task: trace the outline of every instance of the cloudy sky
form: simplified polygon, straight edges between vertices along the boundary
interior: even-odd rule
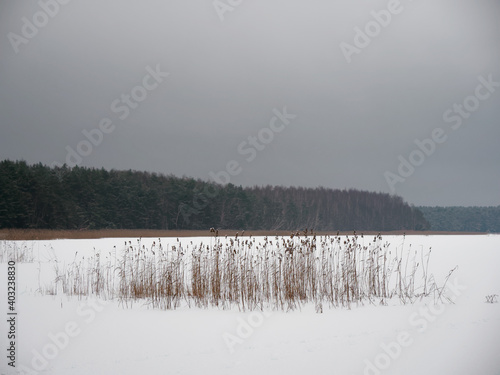
[[[144,0],[0,1],[0,159],[20,159],[52,165],[66,162],[95,167],[144,170],[209,179],[211,175],[238,185],[298,185],[312,187],[350,188],[395,193],[414,205],[500,205],[500,2],[495,0],[334,1],[320,0]]]

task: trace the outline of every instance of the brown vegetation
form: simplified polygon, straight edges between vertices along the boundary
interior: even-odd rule
[[[68,265],[55,262],[56,279],[51,285],[39,287],[42,294],[62,293],[81,297],[94,296],[107,299],[117,299],[125,306],[141,301],[155,308],[174,309],[184,304],[201,308],[214,307],[226,309],[234,307],[244,311],[268,308],[287,311],[301,308],[303,304],[314,303],[317,312],[322,312],[324,307],[349,307],[353,304],[386,304],[388,300],[395,298],[404,304],[413,302],[420,298],[432,296],[436,299],[447,299],[443,294],[444,286],[435,285],[434,278],[428,271],[430,252],[416,251],[403,245],[393,248],[378,235],[366,239],[355,234],[350,236],[319,236],[306,231],[294,233],[286,237],[281,236],[258,238],[237,236],[222,239],[217,231],[213,230],[214,235],[205,243],[185,245],[179,238],[174,245],[163,246],[160,238],[148,248],[140,241],[125,241],[124,249],[104,254],[96,252],[90,257],[78,259]]]
[[[210,230],[147,230],[143,229],[129,230],[56,230],[34,229],[0,229],[0,240],[18,241],[37,240],[68,239],[88,239],[111,238],[136,238],[183,237],[201,237],[210,235]],[[485,234],[477,232],[444,232],[422,231],[389,231],[380,233],[383,235],[455,235],[461,234],[474,235]],[[288,236],[291,231],[239,231],[239,236]],[[234,230],[219,230],[219,236],[235,236],[238,231]],[[333,235],[338,232],[317,232],[318,235]],[[379,233],[375,231],[364,231],[363,234],[370,235],[375,235]],[[350,230],[349,232],[340,232],[341,235],[352,234]]]

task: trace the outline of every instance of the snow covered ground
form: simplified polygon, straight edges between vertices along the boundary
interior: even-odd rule
[[[355,306],[351,309],[326,309],[318,315],[313,306],[303,306],[301,310],[291,311],[240,312],[236,310],[186,308],[170,311],[154,310],[138,303],[126,309],[116,301],[69,298],[61,295],[41,296],[37,291],[42,284],[50,282],[55,258],[60,264],[73,261],[75,255],[110,254],[122,247],[125,241],[138,239],[60,240],[15,243],[33,250],[34,263],[17,263],[15,370],[8,365],[9,346],[8,333],[7,263],[0,264],[0,312],[1,374],[52,374],[63,375],[98,374],[316,374],[357,374],[496,375],[500,374],[500,303],[486,303],[486,295],[500,295],[500,235],[446,236],[383,236],[393,247],[402,246],[426,250],[433,247],[429,270],[441,284],[452,268],[459,266],[448,281],[447,294],[456,303],[435,305],[428,300],[405,306],[393,301],[387,306]],[[210,238],[182,238],[182,244],[209,242]],[[178,243],[176,238],[162,238],[163,245]],[[148,248],[156,239],[141,239]],[[13,243],[2,242],[3,249],[12,249]]]

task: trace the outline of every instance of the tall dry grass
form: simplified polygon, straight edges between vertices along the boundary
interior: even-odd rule
[[[13,241],[29,241],[61,239],[88,239],[111,238],[144,238],[148,237],[152,238],[165,237],[206,237],[206,230],[157,230],[135,229],[111,229],[89,230],[66,230],[36,229],[0,229],[0,240]],[[384,235],[426,235],[430,234],[437,235],[480,235],[485,233],[473,232],[448,232],[426,231],[386,231]],[[274,231],[254,230],[246,232],[246,236],[289,236],[289,231]],[[219,235],[232,237],[236,234],[236,230],[221,230]],[[318,234],[323,236],[335,234],[334,232],[318,232]],[[365,234],[370,234],[375,235],[379,232],[371,231],[365,231]],[[343,235],[353,233],[351,232],[342,232]]]
[[[17,263],[32,263],[34,260],[34,244],[25,242],[14,242],[3,240],[5,241],[0,241],[0,263],[6,263],[9,261],[14,261]]]
[[[430,251],[415,250],[402,244],[394,249],[378,235],[368,239],[355,233],[351,236],[333,235],[320,236],[307,231],[293,233],[286,237],[265,237],[259,240],[254,237],[220,237],[216,231],[207,243],[183,245],[179,238],[174,245],[164,247],[160,239],[149,248],[143,245],[141,240],[126,242],[121,250],[102,255],[96,252],[87,259],[76,260],[62,269],[56,266],[56,276],[54,292],[59,288],[63,293],[80,297],[93,295],[108,299],[117,299],[126,307],[137,301],[145,301],[153,307],[163,309],[175,309],[184,304],[201,308],[216,307],[224,309],[236,307],[243,311],[268,308],[287,311],[301,308],[304,304],[313,303],[317,312],[322,312],[324,307],[350,307],[354,304],[386,304],[389,300],[398,298],[403,304],[411,303],[420,298],[433,295],[443,299],[443,286],[438,287],[429,271]]]

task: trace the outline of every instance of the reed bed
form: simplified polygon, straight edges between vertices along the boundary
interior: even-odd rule
[[[438,287],[428,270],[431,251],[415,250],[403,243],[393,249],[379,234],[369,238],[362,235],[331,235],[320,236],[308,231],[291,233],[288,237],[259,238],[249,237],[220,237],[217,231],[212,230],[213,236],[205,243],[184,245],[178,238],[175,245],[163,246],[160,238],[149,247],[144,246],[139,238],[135,243],[127,240],[122,249],[103,255],[96,251],[89,259],[81,259],[61,268],[55,265],[56,279],[51,291],[82,297],[91,295],[107,299],[115,299],[125,306],[141,301],[160,309],[175,309],[183,305],[201,308],[215,307],[225,309],[237,308],[243,311],[269,309],[285,311],[299,309],[305,304],[313,303],[317,312],[322,312],[324,307],[335,308],[369,303],[374,304],[387,304],[388,300],[398,299],[403,305],[424,297],[445,298],[443,292],[444,286]]]
[[[17,263],[33,263],[34,259],[33,243],[21,242],[18,243],[4,240],[5,241],[0,241],[0,263],[6,263],[9,261],[14,261]]]

